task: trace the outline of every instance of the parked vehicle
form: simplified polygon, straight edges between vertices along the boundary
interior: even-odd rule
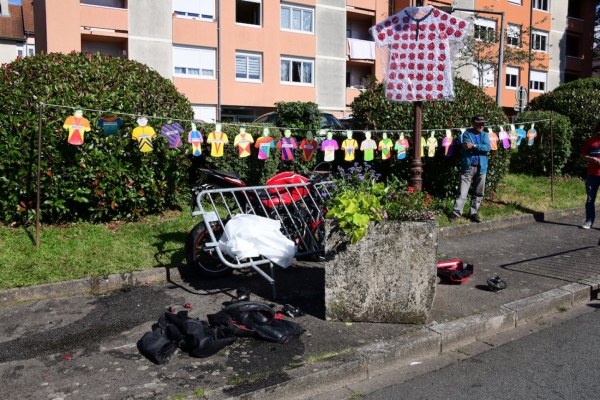
[[[345,130],[344,126],[334,115],[327,113],[321,113],[320,128],[322,129]],[[277,125],[277,112],[270,112],[257,118],[252,122],[257,123],[271,123]]]
[[[338,119],[344,127],[345,129],[350,130],[352,129],[353,121],[353,117],[342,117]]]
[[[223,235],[225,223],[235,214],[253,214],[282,221],[282,233],[297,244],[297,255],[311,256],[323,252],[323,239],[322,224],[326,212],[321,205],[322,197],[315,187],[323,175],[316,173],[306,176],[290,172],[282,172],[267,181],[263,187],[248,188],[237,173],[207,169],[199,169],[204,176],[202,184],[192,189],[192,210],[211,210],[215,212],[212,217],[203,216],[204,220],[197,224],[189,233],[186,242],[186,263],[204,275],[215,277],[229,274],[233,270],[224,263],[214,246],[208,246],[212,241],[208,229],[209,225],[217,241]],[[200,193],[211,190],[207,195],[203,198],[206,203],[201,204]],[[236,264],[235,259],[228,260],[232,264]]]

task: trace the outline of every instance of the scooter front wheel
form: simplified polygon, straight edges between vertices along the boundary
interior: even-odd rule
[[[204,276],[213,277],[220,277],[228,275],[232,273],[233,269],[224,264],[219,255],[214,247],[207,248],[205,245],[211,241],[210,233],[206,228],[205,222],[201,222],[195,226],[188,235],[186,242],[186,258],[187,264]],[[223,228],[221,224],[217,223],[211,223],[211,229],[217,241],[223,235]]]

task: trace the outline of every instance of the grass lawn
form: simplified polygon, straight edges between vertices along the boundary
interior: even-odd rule
[[[84,223],[59,226],[43,226],[40,235],[40,250],[35,248],[35,227],[18,228],[0,227],[0,289],[54,282],[180,264],[185,262],[184,245],[188,231],[201,219],[191,217],[189,207],[179,211],[172,211],[158,217],[150,217],[135,223],[112,223],[97,225]],[[527,213],[584,206],[585,192],[583,181],[578,179],[556,179],[554,188],[555,201],[551,202],[550,180],[545,178],[533,178],[526,175],[509,174],[493,198],[484,200],[480,209],[480,215],[486,220]],[[449,226],[446,214],[438,217],[439,226]],[[449,200],[446,205],[446,211],[451,212],[453,201]],[[469,222],[465,219],[454,224]],[[468,203],[464,210],[468,214]]]

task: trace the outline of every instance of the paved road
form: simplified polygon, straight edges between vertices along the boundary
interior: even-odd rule
[[[382,400],[389,399],[547,399],[598,399],[600,391],[600,371],[597,366],[600,355],[600,314],[594,311],[493,349],[474,357],[421,376],[406,382],[373,392],[362,398]],[[599,307],[596,303],[586,307]],[[358,390],[355,397],[360,395]]]

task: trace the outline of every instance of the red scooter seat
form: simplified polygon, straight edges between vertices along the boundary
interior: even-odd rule
[[[472,264],[464,263],[460,260],[446,260],[448,261],[443,261],[437,264],[437,275],[450,281],[456,283],[461,283],[465,282],[473,275],[474,271],[474,265]]]

